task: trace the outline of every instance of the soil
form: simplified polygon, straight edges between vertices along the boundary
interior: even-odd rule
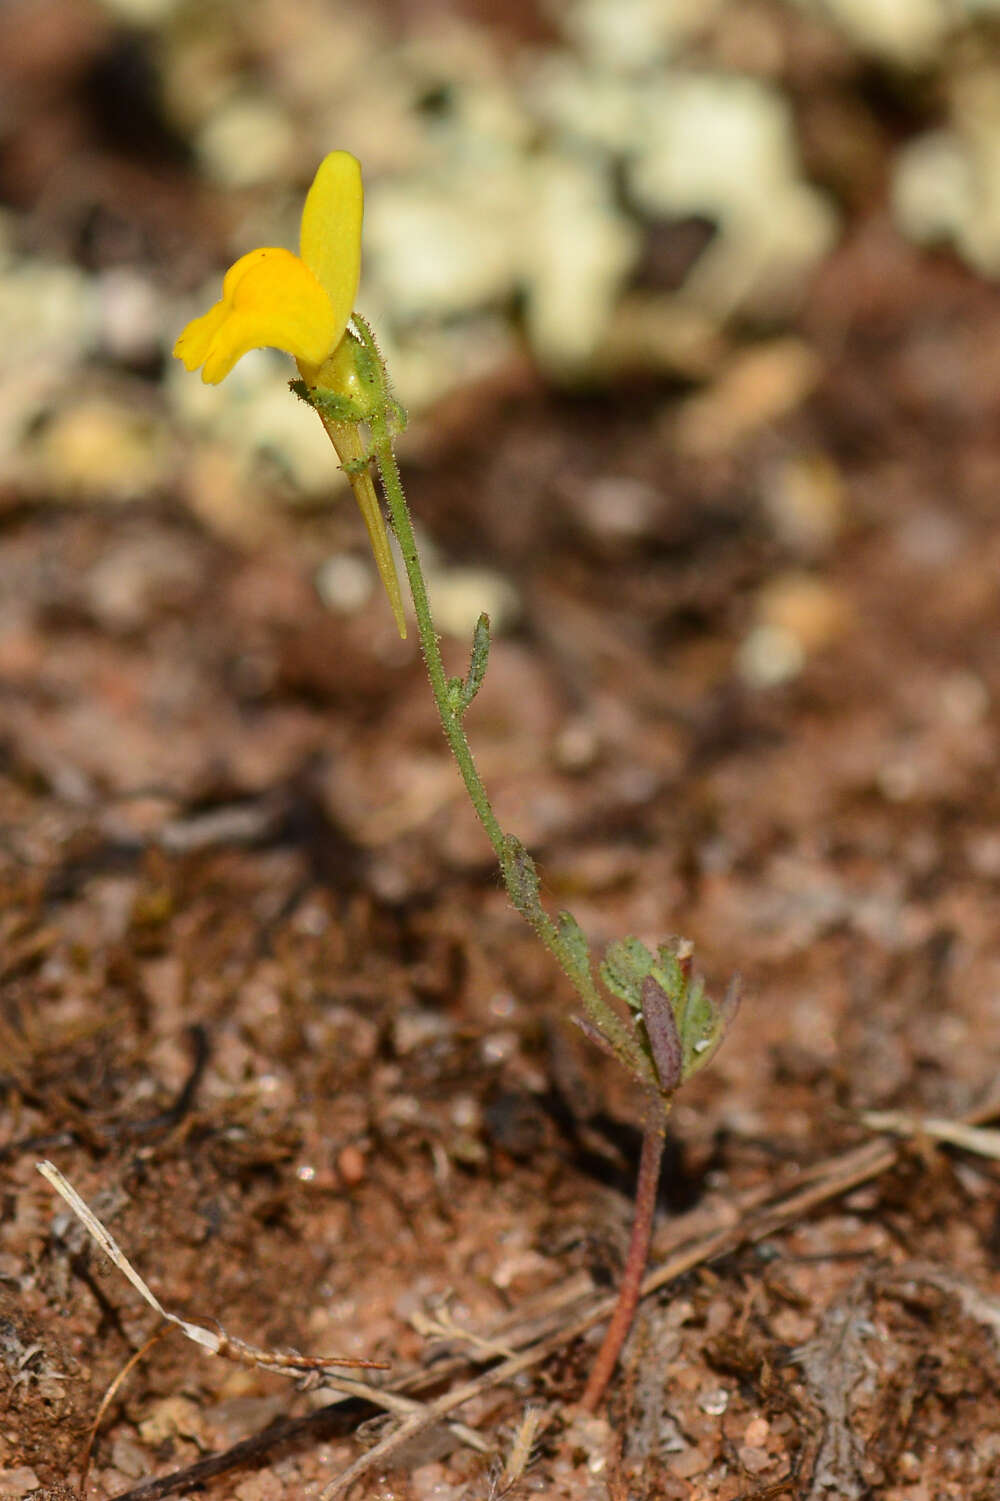
[[[856,206],[843,244],[818,277],[792,333],[819,357],[816,384],[786,411],[743,424],[723,378],[698,391],[648,382],[561,394],[519,369],[423,419],[402,455],[412,509],[445,558],[492,569],[515,584],[522,614],[499,638],[467,727],[502,822],[531,846],[551,905],[570,905],[592,938],[686,936],[713,991],[741,973],[745,999],[729,1039],[675,1105],[651,1266],[715,1233],[729,1239],[647,1298],[601,1416],[584,1418],[576,1404],[602,1329],[554,1337],[612,1286],[624,1253],[644,1104],[626,1078],[570,1025],[574,999],[508,903],[441,738],[413,641],[401,646],[380,598],[350,616],[326,611],[313,590],[313,563],[344,521],[275,510],[261,546],[226,541],[165,492],[109,510],[7,493],[0,514],[0,906],[2,1221],[0,1228],[0,1495],[72,1496],[103,1397],[163,1322],[101,1253],[35,1169],[51,1158],[102,1220],[168,1310],[263,1348],[388,1362],[371,1380],[428,1401],[481,1379],[452,1417],[480,1436],[485,1453],[437,1422],[356,1482],[354,1497],[815,1498],[988,1501],[1000,1494],[1000,1225],[995,1137],[944,1145],[926,1130],[876,1136],[863,1111],[959,1121],[991,1094],[1000,1044],[1000,842],[995,750],[1000,716],[999,299],[967,271],[902,245],[877,204]],[[99,1418],[87,1496],[313,1497],[397,1422],[363,1399],[204,1353],[170,1327],[122,1378]],[[878,1170],[769,1222],[756,1210],[876,1141]],[[496,1386],[483,1379],[511,1351],[531,1349],[533,1319],[548,1341],[545,1356]],[[811,477],[803,531],[779,504],[788,475]],[[769,681],[767,649],[792,640],[803,660]],[[780,361],[783,342],[757,329],[742,344]],[[463,671],[467,647],[447,642],[451,671]]]

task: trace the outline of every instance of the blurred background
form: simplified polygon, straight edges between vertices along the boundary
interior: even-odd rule
[[[1000,268],[997,39],[1000,7],[989,0],[739,0],[520,0],[498,14],[474,1],[356,5],[107,0],[10,0],[3,12],[2,180],[4,387],[2,479],[19,494],[113,502],[168,488],[201,514],[227,500],[200,472],[208,450],[231,465],[248,513],[284,485],[291,501],[326,495],[333,467],[315,423],[280,396],[286,367],[277,355],[253,356],[221,391],[203,391],[167,359],[177,327],[218,295],[219,273],[248,246],[296,241],[299,206],[317,160],[335,145],[358,154],[368,187],[362,306],[379,331],[400,395],[428,434],[450,400],[485,409],[527,389],[659,389],[683,451],[727,453],[744,434],[806,401],[829,361],[800,317],[807,293],[861,236],[868,248],[810,309],[813,324],[839,310],[843,334],[886,313],[892,269],[921,263],[885,241],[932,247],[987,278]]]

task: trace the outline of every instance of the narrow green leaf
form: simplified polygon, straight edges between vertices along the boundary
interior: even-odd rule
[[[539,893],[540,883],[535,863],[522,842],[514,836],[507,834],[504,839],[503,875],[508,892],[517,910],[531,921],[535,921],[541,909]]]
[[[575,917],[568,911],[559,912],[557,923],[558,938],[565,955],[565,962],[568,968],[591,979],[591,962],[590,949],[587,939]]]
[[[490,617],[484,612],[479,617],[474,632],[470,664],[462,691],[462,711],[468,708],[476,696],[483,682],[487,668],[490,645]]]

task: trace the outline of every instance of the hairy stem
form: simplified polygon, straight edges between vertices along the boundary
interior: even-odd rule
[[[618,1300],[590,1374],[581,1402],[585,1411],[594,1412],[600,1403],[616,1366],[620,1353],[633,1321],[650,1247],[665,1135],[666,1111],[658,1097],[650,1110],[643,1137],[635,1199],[635,1212],[627,1255],[620,1283]]]
[[[575,986],[590,1018],[612,1045],[622,1062],[641,1078],[652,1079],[652,1067],[630,1030],[598,991],[588,961],[583,961],[542,905],[538,893],[538,879],[531,857],[515,837],[505,834],[496,817],[474,760],[462,720],[462,710],[450,693],[411,522],[386,417],[374,412],[369,419],[374,451],[394,529],[400,547],[411,592],[428,679],[446,737],[474,807],[493,848],[511,899]]]
[[[506,838],[493,810],[473,757],[460,717],[449,701],[448,682],[433,621],[423,573],[395,456],[388,435],[377,432],[374,420],[372,425],[376,458],[396,536],[399,543],[414,605],[419,637],[430,687],[438,709],[443,729],[473,805],[501,865],[505,859]]]

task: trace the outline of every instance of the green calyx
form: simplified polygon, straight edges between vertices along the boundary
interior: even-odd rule
[[[317,372],[315,381],[296,380],[290,383],[292,391],[327,420],[339,423],[381,423],[392,436],[401,432],[406,424],[406,412],[391,394],[385,367],[374,346],[348,329],[335,353]]]

